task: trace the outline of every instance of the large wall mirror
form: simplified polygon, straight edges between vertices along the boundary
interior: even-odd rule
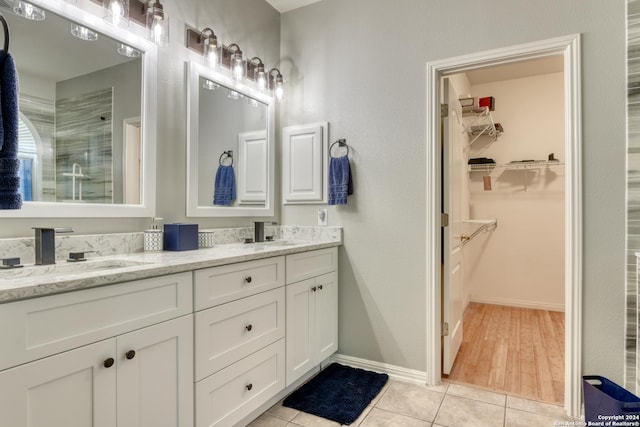
[[[188,141],[187,216],[200,217],[272,216],[274,195],[274,107],[273,98],[249,86],[238,82],[226,75],[194,62],[188,62],[187,66],[188,82]],[[232,197],[229,190],[235,186]]]
[[[19,80],[19,147],[21,190],[24,202],[21,210],[0,210],[0,217],[122,217],[153,216],[155,208],[156,77],[157,57],[156,47],[132,30],[117,29],[104,22],[102,8],[90,2],[67,3],[53,0],[37,0],[30,3],[43,10],[43,20],[30,20],[15,13],[10,2],[0,2],[0,11],[7,20],[10,31],[9,51],[14,58]]]

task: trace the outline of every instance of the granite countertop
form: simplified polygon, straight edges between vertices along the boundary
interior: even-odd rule
[[[54,267],[27,265],[23,268],[4,270],[0,270],[0,304],[30,298],[118,283],[211,267],[338,246],[343,244],[339,241],[311,241],[291,240],[249,244],[237,243],[218,245],[211,248],[180,252],[147,252],[90,258],[86,261],[77,263],[68,263],[58,262]],[[49,269],[59,271],[44,274]]]

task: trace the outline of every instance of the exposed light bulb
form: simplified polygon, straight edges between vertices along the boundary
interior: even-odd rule
[[[218,64],[218,59],[217,46],[213,45],[211,45],[208,40],[205,43],[205,55],[206,61],[209,66],[214,67]]]
[[[120,24],[123,12],[122,11],[122,6],[119,2],[115,1],[111,3],[110,8],[112,19],[113,24],[117,26]]]
[[[275,91],[275,96],[278,101],[282,101],[284,93],[282,83],[278,83],[276,86]]]
[[[260,72],[257,79],[257,85],[259,90],[263,91],[266,87],[267,80],[264,72]]]

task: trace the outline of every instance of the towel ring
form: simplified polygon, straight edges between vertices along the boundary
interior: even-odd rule
[[[346,156],[350,155],[349,154],[349,147],[347,143],[346,144],[346,139],[338,139],[338,140],[331,144],[330,148],[329,149],[330,157],[334,157],[331,154],[331,152],[334,146],[338,143],[339,147],[346,147],[347,151]]]
[[[231,167],[233,164],[233,151],[229,150],[227,151],[225,151],[220,155],[219,160],[219,164],[222,165],[223,165],[224,156],[225,156],[226,154],[227,158],[231,159]]]

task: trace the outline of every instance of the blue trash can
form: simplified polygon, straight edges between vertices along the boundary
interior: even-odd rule
[[[601,376],[583,376],[583,386],[585,413],[585,421],[589,426],[589,422],[602,422],[608,416],[621,416],[621,420],[626,420],[635,423],[631,425],[640,425],[640,398],[606,378]],[[637,417],[632,414],[638,414]]]

